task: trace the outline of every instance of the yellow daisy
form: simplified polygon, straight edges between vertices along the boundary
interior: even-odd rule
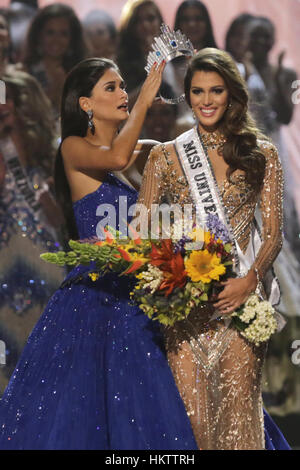
[[[213,254],[209,253],[207,249],[199,251],[193,251],[189,257],[185,262],[185,268],[188,275],[193,282],[197,282],[201,281],[204,283],[209,283],[213,280],[219,280],[219,276],[224,274],[226,271],[225,265],[221,264],[221,260],[215,253]]]

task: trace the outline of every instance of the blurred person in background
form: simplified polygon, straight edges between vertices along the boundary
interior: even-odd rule
[[[62,89],[67,72],[76,64],[88,55],[88,50],[84,38],[83,29],[79,20],[73,9],[69,6],[58,3],[54,3],[40,10],[35,17],[29,29],[28,33],[24,58],[24,64],[28,72],[34,76],[40,83],[51,101],[53,110],[55,117],[59,116]]]
[[[294,243],[292,247],[288,240],[284,237],[282,249],[274,263],[274,268],[281,287],[281,301],[277,308],[277,310],[289,317],[287,324],[282,335],[272,337],[269,344],[264,371],[263,389],[264,393],[264,401],[270,412],[277,416],[300,411],[299,401],[297,397],[300,385],[299,375],[295,374],[295,367],[291,361],[288,352],[289,346],[299,335],[300,327],[299,318],[300,292],[300,266],[298,261],[300,257],[297,234],[300,233],[294,201],[289,196],[286,200],[287,181],[285,185],[284,208],[284,216],[285,226],[292,227]],[[268,23],[252,15],[245,13],[235,18],[231,24],[226,34],[225,47],[235,60],[242,76],[246,79],[250,98],[249,108],[256,121],[259,128],[274,139],[273,133],[277,126],[277,117],[268,91],[265,82],[252,61],[252,53],[249,49],[250,34],[253,27],[255,32],[252,38],[252,44],[258,40],[259,47],[255,45],[254,50],[264,46],[265,38],[256,37],[257,30],[256,26],[263,25],[263,31]],[[267,27],[268,35],[274,29]],[[286,155],[280,155],[281,159],[285,161]],[[278,139],[275,134],[275,140],[278,145]],[[293,207],[291,212],[291,203]]]
[[[199,50],[206,47],[213,47],[217,48],[216,42],[214,36],[212,24],[208,10],[204,3],[198,0],[186,0],[180,4],[176,12],[174,28],[176,30],[180,29],[182,33],[186,35],[191,41],[195,49]]]
[[[23,0],[19,1],[11,0],[8,9],[7,7],[9,25],[12,47],[12,52],[13,62],[21,62],[23,55],[24,42],[25,42],[28,29],[33,18],[38,10],[38,0]]]
[[[0,276],[0,338],[6,343],[6,365],[0,368],[0,390],[2,394],[30,333],[49,297],[58,286],[64,274],[60,268],[46,265],[39,257],[42,252],[56,250],[60,245],[60,231],[63,221],[62,214],[56,203],[51,191],[51,175],[56,146],[54,139],[54,124],[51,118],[51,105],[39,84],[31,75],[21,71],[15,71],[2,76],[6,86],[6,104],[0,105],[0,255],[1,259]]]
[[[178,113],[178,105],[168,104],[162,101],[158,95],[148,110],[142,131],[142,137],[147,140],[155,141],[157,144],[171,140],[176,137],[176,125]],[[145,158],[140,158],[135,160],[133,164],[126,170],[117,174],[121,178],[126,178],[129,183],[136,189],[139,190],[141,186],[143,172],[147,159]],[[160,95],[170,98],[175,98],[174,90],[166,83],[162,82],[159,92]]]
[[[9,21],[9,11],[6,9],[0,9],[0,76],[7,71],[13,70],[15,66],[13,65],[14,59],[13,60],[12,44],[10,34]]]
[[[119,33],[119,46],[117,56],[117,62],[126,83],[128,93],[137,96],[138,90],[145,79],[146,75],[145,67],[148,54],[151,48],[154,37],[160,36],[160,27],[163,22],[163,18],[159,9],[155,2],[150,0],[128,0],[124,6],[121,13]]]
[[[143,136],[148,139],[152,139],[162,143],[173,139],[178,135],[177,130],[178,104],[169,104],[158,98],[153,103],[151,107],[148,111],[146,117],[143,129]],[[171,99],[176,97],[173,89],[168,83],[162,82],[159,92],[163,97]]]
[[[105,10],[93,10],[85,16],[82,22],[83,27],[89,42],[90,52],[91,56],[96,57],[102,57],[115,60],[117,43],[117,30],[114,22],[111,16]]]
[[[248,48],[251,54],[256,73],[260,78],[261,84],[261,88],[264,94],[264,99],[263,106],[253,92],[253,86],[249,78],[248,83],[249,91],[252,97],[251,111],[260,129],[270,137],[279,150],[279,154],[283,165],[285,180],[284,203],[284,234],[289,243],[292,250],[295,254],[297,259],[300,260],[299,219],[295,207],[294,194],[295,182],[291,170],[287,148],[282,135],[282,126],[287,125],[292,121],[294,106],[292,99],[292,95],[294,91],[292,84],[297,78],[296,72],[283,66],[283,60],[286,52],[282,51],[278,56],[278,60],[277,64],[271,64],[269,54],[275,43],[275,28],[272,22],[268,18],[262,17],[257,17],[250,22],[250,35]]]
[[[251,21],[255,18],[252,14],[247,13],[243,13],[234,18],[227,31],[225,39],[225,50],[230,53],[233,59],[235,60],[241,74],[246,81],[253,70],[253,65],[251,61],[251,55],[248,50],[249,42],[249,25]]]

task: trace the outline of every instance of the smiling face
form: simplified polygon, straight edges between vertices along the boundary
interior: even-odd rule
[[[226,85],[222,77],[218,73],[210,71],[195,71],[191,80],[190,97],[190,103],[199,123],[200,130],[204,130],[211,131],[217,129],[222,118],[228,106],[229,100],[229,93]]]
[[[57,59],[62,59],[66,53],[68,49],[70,44],[71,36],[70,25],[68,19],[61,17],[56,17],[48,20],[45,25],[40,35],[41,47],[44,57],[49,57]]]
[[[93,121],[104,122],[111,122],[117,124],[127,119],[129,114],[128,109],[128,96],[126,91],[124,82],[117,70],[111,68],[106,71],[93,88],[92,93],[90,97],[81,97],[79,101],[80,105],[85,112],[89,110],[93,110]]]

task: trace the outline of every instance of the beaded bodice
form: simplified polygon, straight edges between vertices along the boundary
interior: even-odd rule
[[[262,237],[263,243],[255,261],[255,266],[262,278],[274,261],[282,246],[282,202],[283,180],[281,165],[276,148],[270,143],[266,141],[260,141],[259,145],[266,158],[266,167],[263,187],[260,194],[256,193],[246,181],[244,172],[240,170],[235,170],[228,181],[225,172],[218,184],[219,190],[237,242],[244,253],[249,243],[251,230],[254,219],[256,207],[260,207],[262,223]],[[144,178],[138,202],[146,205],[150,211],[151,204],[159,203],[165,199],[170,204],[193,204],[191,193],[173,142],[154,147],[149,158],[144,174]]]
[[[189,317],[165,331],[165,337],[168,360],[177,385],[186,407],[199,448],[216,450],[245,449],[264,449],[263,421],[261,391],[261,375],[266,345],[257,348],[246,341],[238,332],[220,319],[211,321],[211,316],[214,311],[213,305],[209,303],[192,312]],[[262,243],[253,264],[261,278],[271,266],[281,247],[282,239],[282,169],[275,146],[267,142],[259,142],[260,147],[266,157],[266,167],[262,191],[258,195],[247,182],[243,171],[237,170],[232,173],[229,181],[226,177],[226,165],[221,154],[211,154],[209,148],[207,155],[236,240],[244,252],[248,247],[256,208],[259,203],[262,222]],[[152,204],[158,204],[165,201],[169,204],[193,204],[191,192],[173,142],[154,147],[148,160],[138,201],[146,206],[150,214]]]

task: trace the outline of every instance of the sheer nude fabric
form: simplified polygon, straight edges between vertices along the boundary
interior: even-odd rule
[[[209,321],[213,311],[213,306],[208,304],[203,308],[198,308],[190,314],[187,320],[178,323],[173,327],[165,330],[165,336],[168,360],[192,426],[197,444],[200,449],[254,449],[265,449],[261,388],[261,374],[267,345],[257,347],[249,343],[230,325],[226,327],[222,320]],[[256,204],[260,203],[262,219],[262,236],[263,242],[254,264],[261,278],[271,266],[281,248],[282,240],[282,169],[275,146],[267,142],[259,142],[266,158],[266,170],[263,188],[260,195],[256,195],[252,189],[246,182],[242,170],[235,170],[229,182],[226,178],[227,166],[223,158],[215,150],[208,153],[225,207],[237,241],[244,252],[249,242]],[[138,202],[147,206],[150,221],[151,205],[166,202],[170,204],[193,204],[191,194],[173,143],[158,145],[152,150],[144,172],[142,185]]]

